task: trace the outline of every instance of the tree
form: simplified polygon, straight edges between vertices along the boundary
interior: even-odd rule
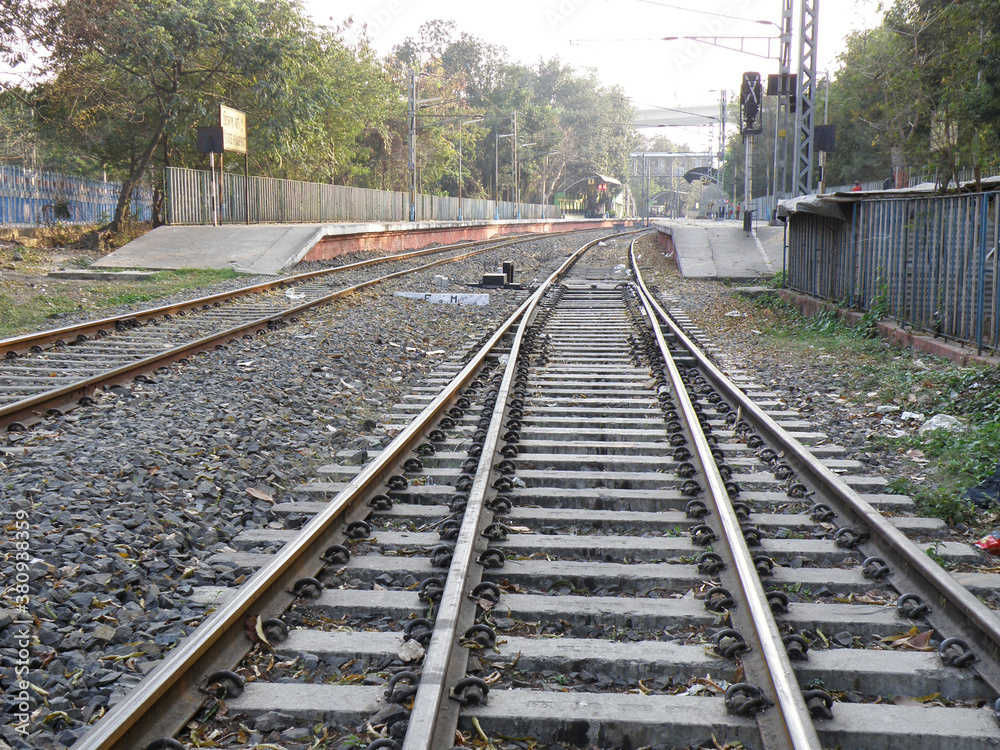
[[[308,53],[311,29],[294,0],[65,0],[50,8],[39,37],[50,53],[47,70],[52,79],[45,92],[48,107],[66,112],[71,127],[100,147],[125,175],[110,229],[118,232],[127,213],[131,193],[140,182],[172,125],[183,119],[204,115],[229,96],[258,104],[256,109],[281,124],[264,121],[260,125],[291,137],[313,103],[290,85],[311,62]]]
[[[29,0],[0,0],[0,64],[13,68],[25,64],[27,57],[28,43],[34,32],[34,25],[38,12],[37,4]],[[7,83],[0,80],[0,87],[4,87]]]
[[[403,86],[411,68],[421,73],[419,98],[440,98],[421,110],[418,144],[418,160],[423,190],[440,193],[457,191],[456,121],[482,116],[483,124],[469,129],[464,151],[464,171],[480,182],[478,192],[465,182],[463,192],[469,195],[491,195],[493,186],[514,185],[510,154],[512,123],[516,111],[519,135],[520,145],[518,178],[522,199],[548,203],[554,191],[577,174],[605,173],[627,182],[628,154],[635,144],[631,107],[619,89],[605,87],[592,72],[582,75],[557,59],[541,60],[533,68],[509,60],[505,50],[465,34],[458,35],[452,23],[433,21],[422,26],[417,36],[397,45],[386,64]],[[498,142],[500,159],[496,158]]]
[[[970,77],[972,84],[966,88],[965,106],[971,123],[976,129],[977,140],[974,145],[977,157],[977,165],[997,166],[1000,162],[1000,120],[996,117],[1000,107],[1000,0],[974,0],[969,10],[978,20],[978,29],[981,41],[972,57],[973,71]]]
[[[960,159],[975,158],[979,127],[970,116],[970,89],[976,82],[975,62],[979,54],[985,6],[996,5],[995,0],[976,0],[960,2],[953,0],[895,0],[878,29],[850,36],[840,60],[843,65],[830,89],[830,107],[838,126],[838,151],[831,160],[828,169],[834,181],[849,182],[854,179],[888,174],[888,168],[936,160],[946,173],[955,174]],[[989,87],[978,87],[981,94]]]

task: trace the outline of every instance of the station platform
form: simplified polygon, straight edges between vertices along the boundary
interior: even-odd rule
[[[534,232],[546,233],[591,228],[608,228],[623,224],[622,220],[582,219],[548,220],[417,222],[270,225],[164,226],[155,229],[94,263],[93,267],[161,270],[194,268],[209,269],[230,269],[247,274],[279,275],[301,261],[323,261],[347,253],[371,250],[394,252],[425,247],[434,243],[445,244],[488,239],[497,236]]]
[[[680,274],[686,278],[722,278],[738,281],[749,281],[770,276],[782,271],[784,226],[757,225],[749,237],[743,229],[742,221],[699,219],[672,219],[657,221],[654,225],[660,235],[662,245],[674,248]]]

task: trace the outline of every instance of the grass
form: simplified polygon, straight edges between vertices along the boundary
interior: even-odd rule
[[[979,365],[960,367],[943,360],[896,348],[871,335],[878,315],[865,316],[856,327],[841,322],[831,310],[807,318],[774,295],[765,295],[754,302],[763,311],[768,311],[769,326],[765,333],[791,349],[821,351],[830,362],[831,376],[842,397],[870,408],[880,405],[896,405],[900,410],[924,414],[928,418],[936,414],[947,414],[963,419],[969,428],[963,432],[936,431],[922,435],[914,431],[902,437],[877,436],[874,441],[903,455],[915,450],[926,463],[918,479],[894,479],[888,491],[912,496],[922,513],[955,523],[975,521],[978,511],[972,503],[962,497],[962,493],[996,471],[1000,441],[1000,368]]]
[[[239,275],[230,269],[215,270],[184,269],[157,273],[145,280],[124,282],[110,281],[67,282],[59,281],[31,286],[13,281],[3,281],[0,285],[0,339],[31,331],[59,326],[58,317],[62,314],[74,312],[94,313],[121,306],[153,302],[176,293],[203,287],[219,281],[235,278]]]

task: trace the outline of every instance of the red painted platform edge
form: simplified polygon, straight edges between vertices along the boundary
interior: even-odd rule
[[[665,257],[674,260],[676,265],[676,248],[672,234],[661,231],[659,227],[657,227],[656,237]]]
[[[629,226],[634,222],[619,219],[597,220],[574,222],[558,221],[520,222],[516,224],[492,224],[381,232],[359,233],[324,237],[304,256],[303,261],[317,261],[328,260],[345,254],[365,251],[398,252],[419,249],[432,244],[451,244],[463,241],[483,240],[508,234],[533,232],[548,233],[591,228],[611,228],[615,225],[625,224]]]
[[[881,337],[898,346],[912,349],[934,355],[963,366],[972,363],[996,365],[1000,363],[1000,357],[976,353],[975,349],[957,342],[935,339],[931,333],[906,330],[898,324],[883,320],[876,323],[876,327]],[[801,314],[812,317],[824,311],[832,312],[840,319],[851,325],[855,325],[861,321],[863,314],[859,312],[845,309],[833,303],[789,290],[781,289],[777,292],[781,298],[796,308]]]

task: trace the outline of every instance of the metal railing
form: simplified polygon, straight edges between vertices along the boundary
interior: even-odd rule
[[[409,195],[405,193],[252,176],[248,179],[242,174],[224,173],[219,186],[219,222],[224,224],[357,222],[361,221],[400,222],[409,220]],[[164,171],[167,224],[213,224],[211,172],[167,167]],[[417,221],[440,221],[457,220],[459,215],[459,198],[418,194],[415,204],[415,216]],[[516,214],[516,204],[483,199],[463,198],[461,202],[462,219],[469,220],[513,219]],[[521,219],[558,218],[556,206],[522,203],[520,209]]]
[[[121,183],[87,179],[57,173],[26,169],[10,166],[0,166],[0,224],[13,227],[29,227],[59,224],[70,225],[105,224],[112,218],[121,188]],[[149,221],[151,217],[152,191],[146,188],[137,188],[132,195],[132,217],[142,221]]]
[[[846,206],[847,222],[799,212],[789,218],[786,286],[797,291],[866,311],[876,308],[900,323],[983,349],[1000,351],[1000,295],[998,291],[998,226],[1000,222],[1000,192],[946,196],[865,198]]]

